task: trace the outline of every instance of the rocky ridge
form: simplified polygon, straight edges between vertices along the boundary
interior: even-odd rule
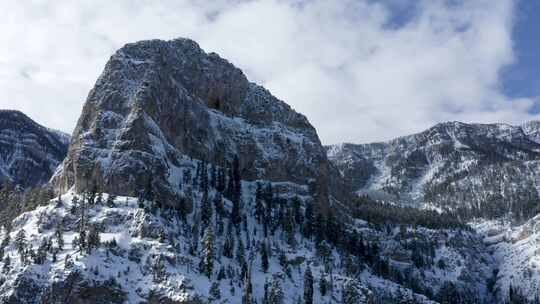
[[[38,124],[24,114],[18,111],[6,110],[0,110],[0,180],[8,181],[14,185],[24,188],[39,186],[47,183],[55,171],[66,155],[69,142],[69,136],[60,132],[48,129]]]
[[[421,133],[402,137],[386,142],[367,144],[344,144],[327,147],[328,157],[355,191],[360,194],[367,194],[375,198],[410,205],[449,211],[461,211],[477,217],[495,218],[510,213],[519,218],[525,219],[535,212],[534,208],[540,200],[538,196],[539,185],[540,145],[537,140],[538,130],[538,122],[533,122],[520,126],[512,126],[504,124],[468,124],[456,122],[450,122],[437,125]]]
[[[144,41],[126,45],[112,56],[88,97],[74,133],[72,143],[62,168],[52,181],[60,191],[64,192],[73,187],[80,192],[98,185],[105,192],[118,195],[140,196],[141,185],[149,185],[165,204],[176,205],[181,197],[177,190],[180,176],[179,159],[184,155],[224,167],[232,163],[237,155],[242,179],[290,182],[312,188],[321,206],[328,204],[328,164],[325,152],[315,131],[306,118],[256,84],[249,82],[241,71],[215,53],[207,54],[193,41],[186,39],[177,39],[170,41]]]

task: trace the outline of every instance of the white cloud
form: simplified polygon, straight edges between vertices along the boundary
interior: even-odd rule
[[[529,99],[511,101],[502,94],[499,81],[499,71],[514,60],[511,32],[514,12],[513,0],[479,0],[471,1],[417,0],[412,18],[402,26],[394,26],[391,7],[402,6],[402,2],[394,0],[289,1],[275,0],[245,1],[238,0],[200,1],[107,1],[103,0],[85,1],[21,1],[9,0],[0,2],[0,65],[0,107],[21,109],[44,124],[67,131],[72,131],[86,96],[109,56],[125,43],[143,39],[159,38],[168,39],[183,36],[195,39],[208,51],[215,51],[244,70],[248,77],[264,85],[276,95],[310,118],[325,143],[345,141],[360,142],[385,139],[421,130],[439,121],[452,120],[488,122],[500,121],[515,123],[534,118],[528,111],[534,102]]]

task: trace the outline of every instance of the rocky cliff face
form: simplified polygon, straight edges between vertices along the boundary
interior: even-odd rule
[[[0,110],[0,179],[9,181],[24,188],[41,185],[49,181],[55,170],[66,155],[69,142],[69,137],[64,134],[50,130],[38,124],[22,113],[17,111]]]
[[[184,155],[220,166],[226,166],[238,157],[242,179],[280,181],[312,186],[322,204],[328,197],[328,164],[325,152],[315,131],[306,118],[256,84],[249,82],[241,71],[217,55],[205,53],[195,42],[185,39],[144,41],[124,46],[112,56],[88,97],[74,134],[72,143],[62,169],[54,178],[54,183],[62,193],[73,187],[79,192],[98,185],[106,192],[119,195],[137,196],[149,184],[164,203],[174,205],[178,198],[179,177],[182,173],[180,159]]]
[[[533,210],[539,201],[538,194],[538,169],[540,162],[540,145],[538,141],[538,122],[531,122],[521,126],[513,126],[502,124],[468,124],[456,122],[451,122],[437,125],[423,132],[414,135],[402,137],[388,142],[356,145],[352,144],[337,145],[327,148],[329,158],[357,192],[382,199],[423,206],[429,206],[449,210],[466,209],[480,216],[496,217],[510,212],[519,217],[527,217],[534,214]]]

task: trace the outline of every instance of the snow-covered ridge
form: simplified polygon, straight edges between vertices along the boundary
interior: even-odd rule
[[[351,183],[353,189],[362,194],[367,193],[376,198],[431,208],[433,207],[455,211],[460,208],[475,209],[475,216],[483,216],[494,196],[501,196],[512,202],[516,200],[522,201],[523,194],[538,200],[538,167],[540,159],[540,146],[536,138],[538,122],[533,122],[520,126],[511,126],[507,124],[468,124],[457,122],[448,122],[439,124],[421,133],[402,137],[386,142],[367,144],[344,144],[327,147],[327,154],[330,160]],[[508,212],[508,208],[503,206],[504,212]],[[520,213],[514,209],[512,213]]]
[[[67,135],[58,132],[54,132],[38,124],[21,112],[12,110],[0,110],[0,178],[3,180],[9,180],[16,185],[24,187],[29,187],[41,185],[48,181],[57,167],[66,155],[69,142]]]

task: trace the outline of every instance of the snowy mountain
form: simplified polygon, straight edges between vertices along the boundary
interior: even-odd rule
[[[24,191],[0,186],[0,237],[0,303],[149,303],[184,304],[217,303],[308,304],[501,303],[521,298],[525,291],[531,301],[536,295],[536,278],[519,285],[521,279],[535,275],[523,265],[535,259],[533,245],[536,233],[533,214],[537,197],[535,168],[540,151],[540,125],[532,123],[519,127],[492,125],[442,124],[422,133],[379,144],[324,147],[307,119],[261,87],[248,81],[242,72],[216,54],[206,54],[196,43],[185,38],[170,41],[152,40],[125,45],[112,56],[87,99],[65,159],[50,181],[56,192],[54,199],[47,187]],[[448,216],[463,209],[493,220],[464,221],[472,218]],[[450,202],[448,197],[461,195],[466,188],[469,195]],[[368,196],[351,195],[349,188]],[[520,218],[520,224],[508,220]]]
[[[538,195],[540,172],[540,145],[538,141],[539,122],[531,122],[521,126],[512,126],[504,124],[468,124],[456,122],[441,123],[421,133],[395,139],[388,142],[368,144],[344,144],[327,147],[328,157],[355,191],[360,194],[368,194],[373,198],[415,206],[455,212],[464,218],[478,217],[495,218],[510,214],[515,218],[525,220],[536,214],[540,200]]]
[[[69,136],[60,132],[48,129],[36,123],[27,116],[19,111],[5,110],[0,110],[0,180],[5,181],[9,181],[13,184],[26,188],[41,185],[48,182],[58,166],[66,156],[67,150],[69,143]]]
[[[538,288],[540,281],[537,255],[539,251],[538,216],[540,211],[539,186],[540,148],[539,144],[540,122],[533,121],[520,126],[512,126],[504,124],[470,124],[451,122],[439,124],[421,133],[402,137],[386,142],[367,144],[343,144],[326,147],[328,157],[341,176],[360,198],[367,196],[374,200],[386,203],[386,213],[398,213],[391,210],[397,206],[406,206],[412,210],[437,210],[431,215],[435,219],[440,211],[444,213],[436,221],[446,218],[454,218],[470,227],[473,231],[476,252],[486,255],[480,259],[489,265],[493,274],[485,282],[494,303],[540,303]],[[357,212],[365,213],[364,217],[375,218],[369,206]],[[403,218],[403,214],[392,218]],[[367,206],[376,202],[368,201]]]
[[[195,42],[183,38],[170,41],[144,41],[124,46],[112,56],[89,96],[73,136],[73,141],[62,169],[53,180],[60,190],[66,191],[74,186],[77,191],[84,191],[96,185],[108,193],[119,195],[140,196],[141,185],[147,185],[155,191],[163,203],[177,206],[183,195],[179,190],[182,172],[178,159],[185,155],[223,167],[233,163],[238,155],[239,167],[243,178],[251,180],[261,179],[294,183],[294,187],[312,186],[316,191],[320,206],[328,204],[328,164],[325,152],[315,131],[306,118],[256,84],[249,82],[241,71],[217,55],[204,53]]]

